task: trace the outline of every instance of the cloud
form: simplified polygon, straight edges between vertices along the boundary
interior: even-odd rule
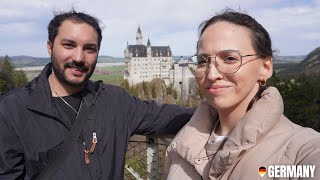
[[[270,34],[274,44],[274,48],[279,50],[281,55],[296,55],[307,54],[313,49],[319,46],[319,36],[316,35],[320,28],[320,6],[302,5],[298,6],[286,7],[281,8],[265,9],[255,12],[254,16],[267,30]]]
[[[230,7],[236,9],[240,8],[254,17],[268,30],[272,38],[274,46],[284,52],[290,54],[305,54],[312,47],[319,46],[319,41],[317,33],[320,28],[320,4],[319,0],[310,1],[280,0],[259,1],[253,0],[203,0],[199,1],[195,0],[137,0],[133,1],[123,0],[112,1],[96,0],[73,0],[55,1],[33,0],[24,1],[18,0],[1,0],[0,19],[0,39],[12,42],[12,49],[16,49],[18,45],[14,45],[13,41],[22,44],[28,43],[31,39],[36,42],[44,42],[43,44],[39,43],[30,43],[32,46],[45,45],[47,36],[46,27],[53,15],[52,10],[64,11],[69,10],[73,7],[80,11],[84,11],[97,17],[101,20],[103,28],[103,39],[100,54],[104,54],[121,57],[128,41],[130,45],[135,43],[135,38],[138,25],[140,25],[146,43],[149,36],[153,45],[170,45],[174,55],[188,55],[194,53],[194,46],[197,39],[197,28],[200,23],[226,7]],[[46,51],[41,52],[32,47],[28,54],[38,56],[46,56]],[[9,50],[8,43],[4,43],[7,45],[0,45],[0,50],[5,48]],[[20,51],[15,52],[12,50],[13,55],[18,55]],[[301,47],[293,46],[293,44],[301,44]]]
[[[320,32],[310,32],[312,33],[307,33],[302,35],[302,37],[307,38],[305,39],[318,40],[320,43]]]
[[[14,23],[0,24],[0,33],[7,35],[4,37],[9,38],[14,38],[29,37],[35,35],[37,35],[42,32],[40,32],[39,28],[36,23],[32,22],[12,22]]]

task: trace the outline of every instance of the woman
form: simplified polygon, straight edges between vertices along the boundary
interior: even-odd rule
[[[172,180],[181,179],[185,180],[210,179],[262,179],[258,171],[260,167],[268,168],[269,165],[315,165],[314,177],[320,177],[320,134],[311,129],[302,127],[293,123],[283,115],[283,101],[277,89],[273,87],[266,87],[267,81],[273,74],[271,41],[268,32],[254,19],[248,15],[230,10],[226,10],[201,24],[199,40],[197,44],[197,55],[193,56],[190,61],[196,62],[194,73],[201,92],[207,99],[200,105],[190,121],[177,135],[168,147],[165,167],[164,178]]]

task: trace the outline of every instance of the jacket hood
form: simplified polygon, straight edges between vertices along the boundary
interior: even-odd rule
[[[191,120],[179,133],[175,138],[179,143],[176,148],[177,153],[192,164],[199,162],[205,159],[208,160],[212,159],[210,170],[210,174],[217,176],[225,172],[244,154],[251,148],[255,146],[265,135],[267,135],[278,122],[283,113],[284,106],[283,105],[283,101],[281,96],[277,89],[273,87],[270,87],[263,92],[261,97],[237,124],[231,132],[226,141],[213,143],[207,143],[214,128],[214,124],[218,121],[217,116],[217,111],[210,106],[208,102],[201,103]],[[202,175],[203,168],[197,168],[198,172]]]

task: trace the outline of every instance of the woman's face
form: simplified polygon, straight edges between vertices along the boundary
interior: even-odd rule
[[[265,64],[268,60],[260,59],[259,56],[242,57],[242,65],[236,73],[232,74],[226,74],[219,72],[213,62],[211,65],[209,70],[206,75],[200,78],[197,78],[197,82],[200,90],[213,107],[219,110],[230,110],[232,111],[236,108],[242,108],[246,109],[248,105],[259,89],[259,80],[267,79],[272,75],[266,72],[272,71],[272,65],[271,58],[269,59],[271,65],[271,69]],[[223,50],[237,50],[242,56],[247,55],[256,54],[251,42],[251,31],[245,27],[222,21],[223,22],[218,22],[208,26],[199,39],[198,50],[198,54],[206,56],[216,56],[216,54]]]

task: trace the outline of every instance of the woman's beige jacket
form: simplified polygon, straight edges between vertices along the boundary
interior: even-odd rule
[[[258,172],[259,167],[263,166],[267,168],[270,165],[315,165],[315,179],[320,179],[320,134],[312,129],[302,127],[293,123],[283,115],[283,101],[281,95],[275,87],[270,87],[264,91],[261,97],[238,123],[225,141],[221,141],[214,143],[208,143],[209,138],[217,119],[216,111],[206,102],[201,103],[197,110],[190,121],[176,136],[167,149],[167,154],[163,179],[176,180],[184,180],[235,179],[252,180],[269,179],[267,175],[262,178]]]

